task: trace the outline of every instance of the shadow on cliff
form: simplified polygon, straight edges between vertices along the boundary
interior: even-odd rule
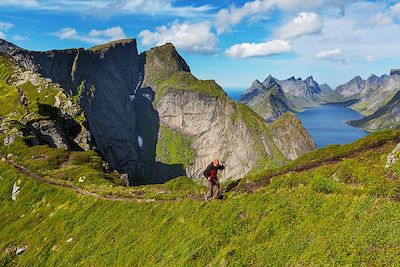
[[[154,109],[153,104],[155,93],[149,86],[138,90],[135,97],[135,111],[137,115],[137,119],[139,131],[143,140],[143,145],[140,149],[140,153],[146,158],[147,171],[144,177],[135,177],[134,185],[147,184],[164,183],[174,178],[186,175],[186,172],[182,164],[167,164],[156,161],[156,149],[160,127],[160,121],[158,111]]]

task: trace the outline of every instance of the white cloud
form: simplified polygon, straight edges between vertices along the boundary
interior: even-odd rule
[[[0,39],[5,39],[6,37],[5,33],[4,33],[0,31]]]
[[[219,34],[230,30],[232,26],[236,25],[241,22],[244,18],[262,13],[267,13],[271,9],[273,5],[273,1],[265,1],[255,0],[257,1],[247,2],[241,7],[237,7],[233,4],[228,8],[219,10],[215,17],[215,26]]]
[[[15,25],[11,24],[13,23],[7,22],[0,21],[0,30],[5,31],[6,31],[13,27]]]
[[[400,19],[400,2],[389,7],[387,10],[383,11],[377,12],[373,18],[371,19],[372,23],[379,25],[388,25],[392,24],[396,21]]]
[[[54,12],[72,12],[87,15],[109,16],[125,14],[165,15],[171,16],[194,17],[205,16],[207,13],[215,8],[210,5],[202,5],[198,6],[190,5],[175,5],[176,0],[68,0],[51,0],[47,1],[29,0],[0,0],[0,6],[10,6],[24,8],[28,8]]]
[[[209,5],[204,5],[196,7],[194,6],[175,6],[172,4],[176,1],[170,0],[128,0],[126,1],[122,1],[122,10],[132,13],[142,13],[154,15],[161,14],[165,14],[183,16],[185,17],[196,16],[213,9],[213,7]]]
[[[114,27],[103,30],[99,30],[93,29],[89,32],[89,36],[94,37],[99,37],[103,36],[111,39],[108,40],[115,40],[127,38],[122,28],[120,27]]]
[[[248,1],[240,7],[236,7],[235,5],[231,5],[230,7],[219,10],[215,17],[215,26],[219,34],[231,30],[232,27],[240,23],[244,19],[250,18],[253,21],[265,17],[271,9],[277,8],[284,11],[307,10],[311,10],[322,6],[339,8],[340,13],[344,13],[344,4],[353,2],[355,0],[316,0],[312,1],[296,0],[255,0],[253,1]]]
[[[343,53],[341,49],[339,48],[334,48],[336,49],[328,50],[319,51],[315,56],[318,59],[332,59],[337,58],[337,57],[342,55]]]
[[[267,56],[276,54],[280,54],[292,51],[292,45],[288,41],[282,40],[273,40],[268,42],[260,43],[243,43],[234,45],[225,51],[225,53],[228,57],[235,58],[245,58],[254,57]]]
[[[298,14],[294,19],[281,27],[277,30],[278,36],[283,39],[290,39],[305,35],[320,33],[323,26],[323,22],[322,18],[318,15],[312,12],[303,12]]]
[[[5,6],[11,6],[22,7],[26,8],[39,7],[39,3],[35,0],[2,0],[0,3],[0,5]]]
[[[51,34],[52,35],[57,37],[61,40],[76,40],[87,43],[100,44],[119,39],[123,39],[127,37],[126,36],[122,28],[118,26],[119,27],[114,27],[103,30],[99,30],[93,29],[87,34],[78,33],[74,28],[69,27],[63,28],[56,32]]]
[[[16,34],[12,36],[12,39],[16,41],[22,41],[30,39],[27,37],[29,36],[24,35],[26,36],[22,36],[18,34]]]
[[[154,32],[147,30],[140,32],[139,36],[143,45],[161,45],[171,41],[177,48],[190,53],[211,54],[216,52],[216,47],[218,40],[215,35],[211,30],[211,24],[207,21],[192,24],[188,23],[181,23],[176,21],[169,25],[164,25],[156,28]]]

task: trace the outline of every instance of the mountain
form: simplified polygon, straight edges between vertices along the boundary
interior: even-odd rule
[[[377,76],[372,74],[365,80],[358,76],[346,83],[337,87],[336,91],[345,98],[351,101],[350,107],[358,111],[365,116],[363,119],[350,122],[350,124],[369,131],[375,131],[381,129],[399,128],[399,120],[397,108],[398,94],[397,94],[400,89],[400,75],[396,70],[392,70],[390,75]]]
[[[48,145],[55,148],[73,151],[92,150],[98,153],[109,171],[114,170],[123,174],[130,184],[161,183],[178,176],[187,175],[192,178],[199,178],[207,164],[215,157],[220,158],[228,167],[222,176],[222,180],[237,179],[243,176],[261,161],[269,160],[272,165],[280,165],[316,148],[309,135],[294,116],[283,116],[281,121],[270,125],[244,105],[236,103],[229,98],[218,84],[211,80],[199,80],[191,74],[189,66],[170,43],[138,54],[135,39],[125,39],[86,49],[72,49],[37,52],[26,50],[0,39],[2,89],[0,99],[2,105],[0,109],[1,121],[0,135],[7,150],[13,152],[16,147],[36,150],[37,145]],[[291,136],[281,136],[287,129]]]
[[[284,93],[281,87],[272,76],[270,76],[262,83],[257,80],[256,79],[253,83],[245,93],[240,97],[239,101],[242,102],[247,103],[247,105],[268,122],[271,122],[282,116],[285,112],[293,110],[289,106],[289,102]]]
[[[312,76],[305,79],[298,78],[292,77],[286,80],[279,80],[269,75],[261,84],[257,79],[253,83],[240,98],[239,101],[245,103],[254,110],[267,121],[270,122],[275,120],[287,111],[300,112],[306,108],[315,106],[326,103],[335,102],[339,102],[344,99],[326,84],[320,85],[314,80]]]

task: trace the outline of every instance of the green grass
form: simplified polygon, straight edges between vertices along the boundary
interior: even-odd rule
[[[169,164],[182,164],[186,168],[192,163],[196,156],[196,151],[191,145],[191,141],[187,138],[178,132],[174,131],[163,125],[160,125],[160,136],[157,143],[156,150],[157,160]]]
[[[400,239],[400,204],[392,200],[399,192],[399,180],[386,179],[384,166],[387,154],[396,143],[387,133],[378,138],[383,141],[381,151],[369,150],[335,164],[297,173],[292,173],[274,178],[270,185],[254,193],[229,193],[224,201],[215,201],[208,203],[183,199],[175,202],[155,203],[130,203],[99,200],[89,196],[81,196],[67,190],[41,184],[22,176],[0,162],[1,219],[0,224],[0,263],[23,266],[80,265],[113,266],[238,266],[251,265],[255,266],[278,265],[397,265],[400,261],[398,246]],[[195,187],[186,177],[167,182],[164,189],[174,191],[185,190],[194,191]],[[21,180],[21,191],[16,202],[11,201],[10,194],[13,182]],[[6,252],[6,247],[28,245],[28,249],[19,256]],[[78,162],[91,162],[90,156]]]
[[[226,99],[228,98],[226,94],[222,88],[213,80],[199,80],[189,72],[180,71],[171,75],[170,78],[157,84],[157,88],[156,101],[165,95],[172,92],[181,91],[186,91],[197,92],[209,96],[217,97],[221,98]]]
[[[324,147],[324,148],[309,152],[295,160],[288,162],[284,165],[278,168],[259,170],[255,170],[248,176],[244,178],[241,182],[244,183],[251,180],[258,180],[270,175],[302,168],[311,165],[317,166],[324,162],[344,159],[360,150],[373,146],[378,147],[389,142],[391,146],[396,142],[392,140],[400,141],[400,131],[396,130],[386,130],[376,133],[370,134],[359,140],[346,145],[331,145]]]
[[[89,50],[95,52],[109,49],[110,47],[114,47],[119,44],[123,44],[124,45],[132,42],[134,40],[130,39],[122,39],[120,40],[112,41],[101,45],[95,46],[92,47],[87,50]]]

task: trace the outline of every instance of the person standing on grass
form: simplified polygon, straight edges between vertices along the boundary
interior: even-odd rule
[[[217,176],[218,170],[222,170],[225,169],[225,165],[220,165],[219,159],[215,159],[214,161],[209,164],[207,168],[204,172],[204,175],[207,179],[207,193],[205,196],[205,201],[209,201],[211,199],[217,199],[221,197],[221,191],[219,182]]]

